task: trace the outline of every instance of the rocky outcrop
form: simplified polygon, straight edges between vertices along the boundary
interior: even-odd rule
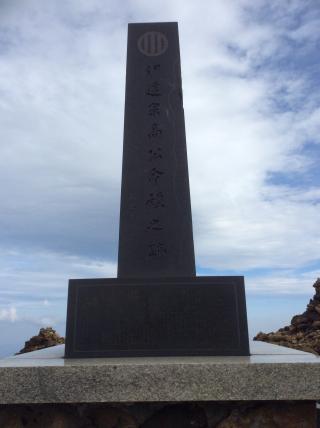
[[[310,403],[305,403],[301,402],[297,403],[280,403],[269,403],[261,405],[250,405],[237,408],[232,410],[231,414],[224,420],[215,427],[218,428],[292,428],[307,428],[315,427],[316,420],[315,415],[314,405]]]
[[[25,342],[25,346],[15,355],[34,351],[61,344],[65,343],[64,338],[59,335],[52,327],[48,327],[44,328],[41,328],[38,335],[34,336]]]
[[[299,401],[301,402],[215,402],[198,402],[177,404],[173,403],[158,403],[156,407],[151,403],[131,403],[114,405],[102,404],[56,404],[0,406],[0,428],[140,428],[230,428],[315,428],[316,421],[315,403]]]
[[[93,427],[99,427],[104,428],[102,427],[119,428],[138,428],[135,418],[128,412],[124,409],[112,407],[104,406],[106,407],[101,407],[92,411],[89,418],[91,421]]]
[[[164,427],[169,428],[175,428],[179,427],[188,428],[208,428],[207,418],[204,409],[197,404],[193,403],[194,404],[184,404],[170,405],[166,406],[162,409],[154,414],[141,425],[141,428],[160,428]]]
[[[320,279],[319,277],[313,285],[315,289],[315,293],[307,306],[306,311],[293,317],[289,326],[284,327],[275,332],[266,333],[260,332],[255,336],[253,340],[263,341],[300,350],[313,353],[320,356]]]

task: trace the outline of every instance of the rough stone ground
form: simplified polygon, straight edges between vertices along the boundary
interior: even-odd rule
[[[262,341],[288,347],[313,353],[320,356],[320,279],[319,277],[313,285],[315,289],[315,293],[313,297],[309,302],[306,309],[302,314],[296,315],[292,318],[290,325],[282,328],[275,332],[266,333],[260,332],[254,337],[254,340]]]
[[[315,402],[252,402],[248,403],[212,402],[200,403],[185,403],[177,404],[159,403],[115,405],[111,406],[105,404],[75,405],[58,404],[54,405],[42,405],[28,406],[24,405],[4,406],[0,407],[0,428],[125,428],[312,428],[316,427]]]

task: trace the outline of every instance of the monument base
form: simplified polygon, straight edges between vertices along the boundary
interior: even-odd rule
[[[249,356],[249,348],[244,283],[243,276],[229,277],[148,278],[132,279],[123,278],[107,279],[91,279],[69,280],[65,358],[110,357],[167,356]]]
[[[160,357],[78,359],[64,360],[65,346],[61,345],[23,354],[0,360],[0,404],[57,403],[154,403],[203,402],[214,401],[218,402],[243,401],[276,401],[289,400],[294,401],[319,400],[320,382],[320,358],[312,354],[263,342],[250,342],[251,356],[239,357],[198,356],[194,357]]]

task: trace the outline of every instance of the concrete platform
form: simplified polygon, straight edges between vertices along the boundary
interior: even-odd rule
[[[0,403],[57,403],[104,402],[211,401],[248,400],[320,400],[320,357],[311,354],[261,342],[251,342],[251,357],[179,357],[72,359],[64,360],[64,345],[54,347],[0,360]]]

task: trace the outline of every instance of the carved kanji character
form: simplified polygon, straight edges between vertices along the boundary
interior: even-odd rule
[[[164,200],[164,196],[162,192],[155,192],[153,193],[149,193],[149,196],[146,202],[146,206],[152,208],[160,208],[165,207]]]
[[[162,149],[159,147],[151,149],[148,151],[149,155],[149,160],[150,162],[155,160],[162,159]]]
[[[156,184],[157,184],[160,178],[164,173],[164,172],[156,168],[153,168],[149,171],[148,176],[148,181],[153,183]]]
[[[166,255],[167,253],[167,249],[165,244],[161,242],[153,242],[148,245],[148,253],[149,257],[161,257]]]
[[[147,230],[152,231],[159,231],[163,230],[163,226],[161,224],[159,219],[157,218],[153,218],[149,223],[147,227]]]
[[[160,115],[160,103],[156,102],[153,102],[148,105],[148,115],[155,117],[159,115]]]
[[[148,132],[148,136],[151,140],[151,138],[155,138],[161,136],[162,134],[162,129],[160,128],[158,123],[153,123],[151,127],[151,130],[149,134]]]
[[[160,96],[162,95],[160,91],[160,83],[157,81],[155,81],[147,87],[146,91],[146,95],[153,96]]]
[[[155,72],[160,69],[160,64],[155,64],[157,65],[148,65],[145,70],[148,77],[152,77],[154,73]]]

